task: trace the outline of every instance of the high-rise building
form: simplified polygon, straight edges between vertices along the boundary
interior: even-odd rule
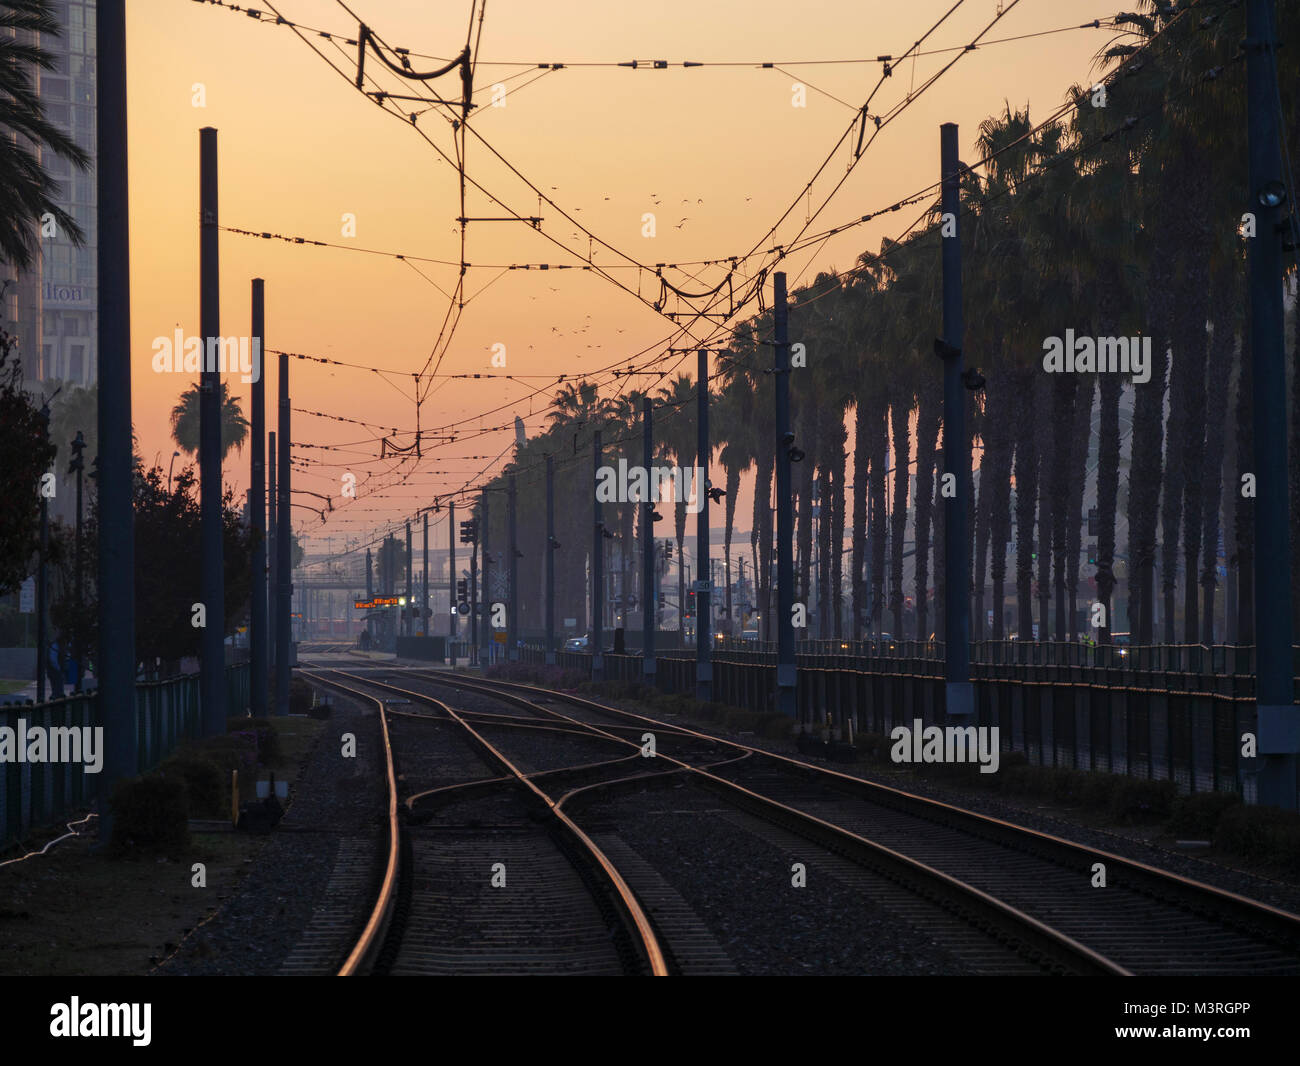
[[[75,385],[89,385],[97,381],[97,236],[95,152],[96,148],[95,109],[96,105],[95,4],[92,0],[52,0],[51,8],[64,30],[61,37],[44,36],[40,44],[53,60],[53,69],[40,72],[40,93],[48,120],[66,132],[74,142],[92,156],[92,166],[83,172],[47,150],[42,161],[48,173],[61,184],[55,201],[80,224],[86,240],[79,248],[62,233],[42,230],[40,304],[41,337],[40,380],[62,380]]]
[[[86,386],[97,382],[97,238],[95,154],[96,142],[95,111],[96,96],[95,7],[93,0],[51,0],[50,7],[62,28],[61,36],[42,35],[39,44],[52,59],[51,69],[33,72],[46,117],[92,157],[91,168],[82,171],[50,151],[27,145],[59,187],[52,199],[79,223],[86,241],[78,248],[51,218],[35,222],[40,240],[30,266],[20,271],[0,263],[0,280],[8,280],[3,310],[6,328],[15,336],[27,386],[38,391],[46,382],[66,382],[71,386]]]

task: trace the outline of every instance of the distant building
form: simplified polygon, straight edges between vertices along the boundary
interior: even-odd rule
[[[52,60],[51,70],[38,72],[39,90],[48,120],[63,130],[92,157],[92,166],[84,173],[49,151],[42,152],[42,165],[61,186],[54,201],[76,219],[85,234],[85,244],[78,249],[63,233],[42,233],[32,268],[18,272],[0,265],[0,280],[9,279],[3,312],[8,330],[16,335],[28,387],[37,388],[44,382],[61,381],[83,386],[97,382],[97,258],[96,176],[93,160],[96,142],[95,3],[91,0],[52,0],[50,7],[64,29],[62,37],[45,37],[39,42]]]

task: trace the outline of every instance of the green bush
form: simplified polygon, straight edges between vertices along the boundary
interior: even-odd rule
[[[195,817],[220,817],[229,810],[229,774],[224,774],[217,765],[197,751],[191,750],[175,754],[159,766],[159,772],[165,777],[180,780],[185,785],[190,814]]]
[[[1212,839],[1223,815],[1231,809],[1241,804],[1241,799],[1236,793],[1222,792],[1206,792],[1177,797],[1172,807],[1168,830],[1172,834],[1207,839]]]
[[[164,854],[173,858],[181,856],[189,845],[188,819],[189,815],[186,785],[180,778],[154,774],[118,781],[109,803],[113,816],[111,847],[117,854]]]
[[[1242,857],[1274,864],[1291,873],[1300,872],[1300,814],[1271,807],[1250,806],[1239,804],[1228,808],[1220,817],[1213,838],[1215,846]]]
[[[304,678],[295,676],[291,678],[289,694],[289,709],[291,714],[308,714],[313,706],[314,698],[314,690],[310,683]]]
[[[227,726],[228,735],[238,736],[247,740],[255,752],[256,760],[263,765],[278,765],[282,755],[278,732],[272,720],[265,718],[237,717],[228,719]]]
[[[246,733],[240,732],[206,738],[198,749],[204,757],[211,761],[228,777],[231,770],[238,770],[241,774],[255,770],[257,765],[257,743],[253,730]]]
[[[1175,782],[1168,780],[1151,780],[1112,774],[1117,780],[1111,795],[1108,811],[1111,817],[1118,821],[1126,823],[1168,819],[1176,794]]]

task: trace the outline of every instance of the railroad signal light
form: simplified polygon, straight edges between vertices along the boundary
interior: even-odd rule
[[[1096,565],[1098,556],[1098,545],[1096,541],[1091,541],[1088,545],[1088,561],[1089,565]]]
[[[1089,509],[1087,520],[1088,526],[1088,537],[1097,537],[1099,525],[1098,509],[1095,506]]]

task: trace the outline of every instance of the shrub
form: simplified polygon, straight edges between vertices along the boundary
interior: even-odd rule
[[[1214,844],[1226,851],[1248,858],[1275,864],[1288,872],[1300,872],[1300,814],[1271,807],[1250,806],[1239,804],[1225,810],[1219,819],[1213,838]]]
[[[210,737],[203,741],[200,750],[203,756],[213,762],[228,778],[230,770],[239,770],[241,774],[255,769],[257,765],[257,746],[255,733],[250,731]]]
[[[1117,780],[1110,797],[1109,810],[1111,817],[1121,822],[1135,822],[1166,819],[1169,815],[1176,793],[1176,787],[1171,780],[1150,780],[1119,775],[1113,775]]]
[[[1241,799],[1236,793],[1222,792],[1206,792],[1177,797],[1172,807],[1168,830],[1172,834],[1212,839],[1223,816],[1230,808],[1241,805]]]
[[[278,732],[272,720],[265,718],[238,717],[228,719],[227,734],[246,738],[253,748],[257,762],[266,765],[278,764],[282,756]]]
[[[197,751],[185,751],[172,756],[158,768],[164,777],[180,780],[185,785],[190,815],[198,817],[221,817],[229,808],[229,775],[224,775],[217,765]]]
[[[314,698],[314,690],[310,683],[304,678],[295,676],[291,678],[289,694],[289,709],[291,714],[308,714],[313,706]]]
[[[113,790],[110,805],[114,818],[111,842],[112,851],[121,854],[162,854],[178,858],[189,846],[187,791],[183,779],[150,773],[144,777],[120,780]]]

